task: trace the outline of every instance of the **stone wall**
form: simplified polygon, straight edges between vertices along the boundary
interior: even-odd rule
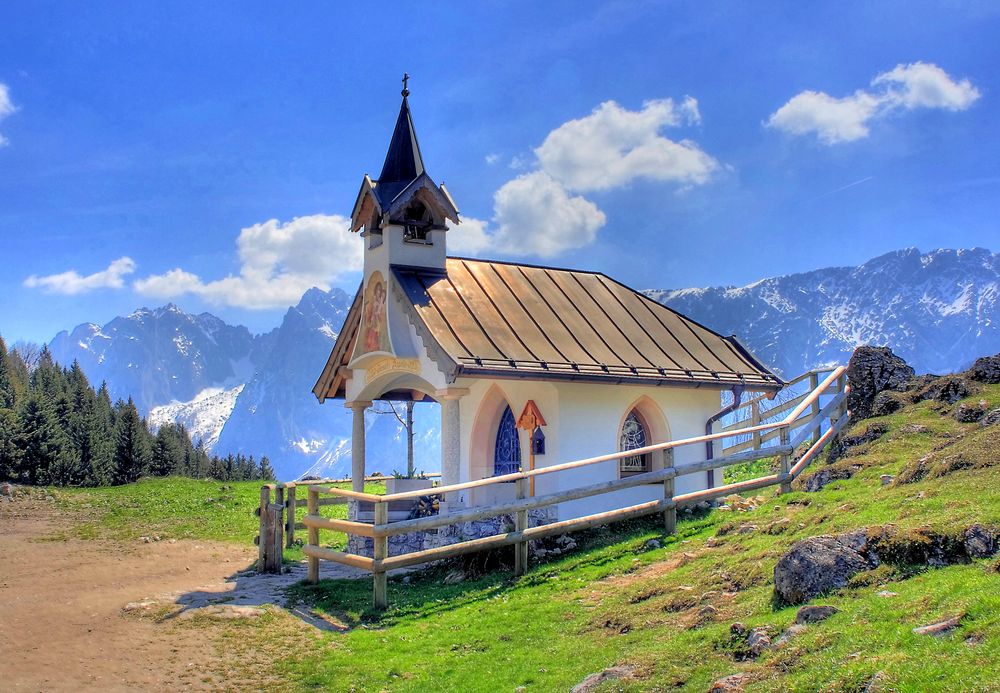
[[[483,538],[512,531],[515,525],[513,514],[506,514],[484,520],[459,523],[425,531],[414,532],[388,537],[388,555],[393,556],[425,550],[469,540]],[[368,537],[348,536],[347,553],[371,557],[373,554],[373,539]],[[555,511],[550,508],[528,510],[528,521],[530,527],[540,526],[555,521]]]

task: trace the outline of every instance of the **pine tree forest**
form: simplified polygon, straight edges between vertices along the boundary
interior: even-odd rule
[[[199,442],[194,443],[184,425],[166,424],[153,433],[131,399],[112,403],[104,383],[95,389],[76,362],[66,369],[55,362],[44,346],[36,358],[29,358],[14,348],[9,350],[0,336],[0,480],[36,485],[73,486],[95,486],[128,484],[142,477],[178,475],[224,481],[271,480],[275,476],[266,455],[258,461],[251,455],[210,456]]]

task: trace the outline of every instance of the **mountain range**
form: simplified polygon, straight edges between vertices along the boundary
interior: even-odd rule
[[[88,323],[58,334],[48,346],[61,364],[78,360],[92,382],[107,381],[112,397],[132,397],[154,425],[169,420],[181,421],[215,453],[239,452],[269,455],[280,479],[292,479],[303,475],[340,476],[349,473],[351,415],[338,401],[319,405],[311,391],[347,314],[352,297],[340,289],[309,289],[275,329],[259,336],[207,313],[191,316],[172,304],[156,309],[144,308],[100,326]],[[857,267],[836,267],[764,279],[742,287],[647,290],[647,295],[724,334],[736,334],[745,345],[779,373],[790,377],[812,367],[845,362],[858,344],[888,345],[921,372],[947,372],[963,368],[980,355],[1000,351],[998,300],[1000,296],[1000,263],[996,254],[984,249],[920,251],[907,249],[877,257]],[[386,405],[379,405],[383,413],[366,417],[368,470],[388,473],[406,466],[403,429]],[[439,466],[438,412],[435,404],[419,404],[415,412],[415,456],[417,467],[431,472]]]

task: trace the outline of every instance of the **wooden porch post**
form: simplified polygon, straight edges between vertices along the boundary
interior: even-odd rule
[[[356,400],[345,405],[352,409],[353,415],[352,438],[352,490],[356,492],[363,492],[366,467],[365,450],[365,411],[373,402]]]
[[[441,404],[441,437],[442,471],[441,484],[445,486],[461,482],[461,418],[460,399],[470,391],[466,388],[449,388],[435,392],[435,397]],[[458,503],[458,498],[455,493],[450,493],[442,500],[440,512],[444,513],[448,512],[449,508]]]

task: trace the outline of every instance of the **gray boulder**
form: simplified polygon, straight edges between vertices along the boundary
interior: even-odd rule
[[[885,390],[898,391],[905,390],[909,381],[915,376],[915,370],[886,347],[862,346],[855,350],[847,366],[847,375],[851,388],[848,398],[848,407],[852,413],[852,418],[857,420],[871,417],[874,402],[877,395]]]
[[[831,605],[811,605],[801,607],[798,611],[796,615],[795,623],[801,625],[820,622],[828,618],[839,611],[837,608]]]
[[[976,381],[985,383],[994,384],[1000,383],[1000,353],[992,356],[984,357],[977,359],[968,373],[969,378]]]
[[[962,538],[964,547],[966,552],[970,558],[988,558],[993,556],[998,550],[998,537],[990,530],[982,525],[977,523],[967,528],[964,532]]]
[[[777,563],[774,570],[775,593],[787,604],[801,604],[821,594],[847,586],[849,579],[855,574],[877,567],[879,563],[878,558],[869,552],[867,537],[864,531],[857,531],[835,536],[827,535],[809,538],[796,543]]]

